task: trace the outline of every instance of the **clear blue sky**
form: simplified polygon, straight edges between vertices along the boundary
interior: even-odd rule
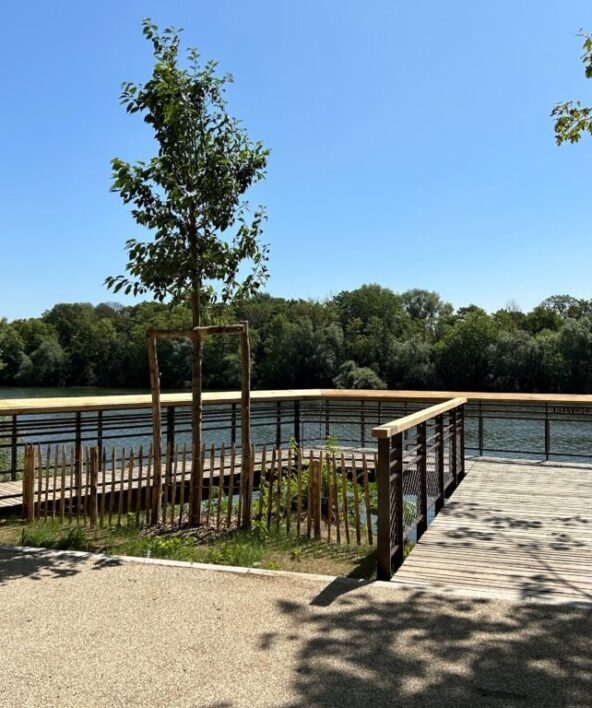
[[[289,297],[324,297],[371,281],[399,290],[415,287],[434,289],[458,307],[473,302],[494,310],[513,298],[525,309],[556,292],[591,298],[592,228],[592,141],[556,148],[549,113],[555,102],[577,97],[592,104],[592,82],[584,79],[578,28],[592,29],[592,6],[589,1],[525,0],[467,1],[331,0],[230,0],[58,2],[2,2],[0,148],[0,317],[36,316],[56,302],[114,300],[101,283],[107,275],[121,273],[125,263],[124,240],[141,234],[117,195],[109,193],[111,158],[140,159],[152,154],[151,139],[140,118],[127,116],[117,103],[122,80],[146,80],[151,66],[150,48],[139,32],[142,17],[186,28],[184,41],[236,75],[229,97],[231,110],[244,121],[253,138],[263,140],[272,150],[267,179],[249,197],[266,205],[270,216],[265,235],[271,246],[269,293]]]

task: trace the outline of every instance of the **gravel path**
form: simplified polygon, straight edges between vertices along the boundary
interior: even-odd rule
[[[118,706],[122,705],[227,707],[246,706],[589,706],[592,694],[592,608],[517,604],[479,599],[452,598],[401,590],[379,584],[358,586],[306,576],[244,574],[119,561],[95,557],[2,549],[0,553],[0,664],[2,675],[0,706]]]

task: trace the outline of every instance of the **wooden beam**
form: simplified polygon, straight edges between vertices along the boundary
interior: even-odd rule
[[[283,390],[273,390],[251,391],[251,402],[335,400],[360,400],[380,402],[414,401],[423,401],[427,402],[444,401],[459,397],[466,398],[468,403],[483,402],[505,404],[522,404],[592,406],[592,394],[499,393],[439,391],[310,389],[287,389]],[[0,400],[0,416],[45,413],[76,412],[110,410],[151,409],[151,397],[148,393],[136,395],[112,395],[85,397],[70,397],[7,399]],[[241,403],[241,391],[204,393],[203,399],[204,405],[213,405],[226,403]],[[191,393],[161,394],[161,407],[171,406],[191,407]]]
[[[388,438],[405,431],[441,414],[465,404],[468,399],[459,397],[440,404],[435,405],[376,427],[371,431],[374,438]]]

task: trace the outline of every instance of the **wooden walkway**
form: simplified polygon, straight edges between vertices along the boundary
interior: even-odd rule
[[[504,461],[466,460],[467,475],[390,582],[396,585],[439,592],[525,601],[592,603],[592,468],[555,466],[545,463],[525,463]]]

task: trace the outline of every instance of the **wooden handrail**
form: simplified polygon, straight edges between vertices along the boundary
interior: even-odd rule
[[[372,436],[376,438],[388,438],[403,432],[428,420],[467,403],[467,399],[463,397],[457,397],[443,403],[437,404],[376,427],[372,431]]]
[[[515,404],[539,404],[592,405],[592,394],[552,394],[544,393],[530,394],[438,391],[312,389],[290,389],[286,390],[251,391],[251,400],[255,402],[325,400],[363,400],[371,402],[422,401],[446,401],[459,397],[466,398],[468,403],[481,402]],[[0,415],[19,415],[31,413],[78,412],[107,410],[150,409],[151,399],[149,393],[135,395],[106,395],[82,397],[30,398],[18,399],[0,399]],[[204,405],[210,405],[229,403],[240,403],[240,391],[204,393]],[[191,406],[191,393],[161,394],[161,406],[166,407],[174,406],[185,407]]]
[[[0,416],[9,415],[19,415],[33,413],[43,413],[74,412],[139,409],[151,409],[151,394],[139,394],[137,395],[104,395],[88,397],[66,397],[15,399],[0,399]],[[255,402],[262,401],[315,400],[322,398],[320,389],[308,389],[304,390],[289,390],[255,391],[251,392],[251,400]],[[211,405],[227,403],[241,403],[241,391],[211,392],[202,394],[204,405]],[[192,398],[191,393],[161,394],[161,403],[163,407],[177,406],[182,407],[190,407]]]

